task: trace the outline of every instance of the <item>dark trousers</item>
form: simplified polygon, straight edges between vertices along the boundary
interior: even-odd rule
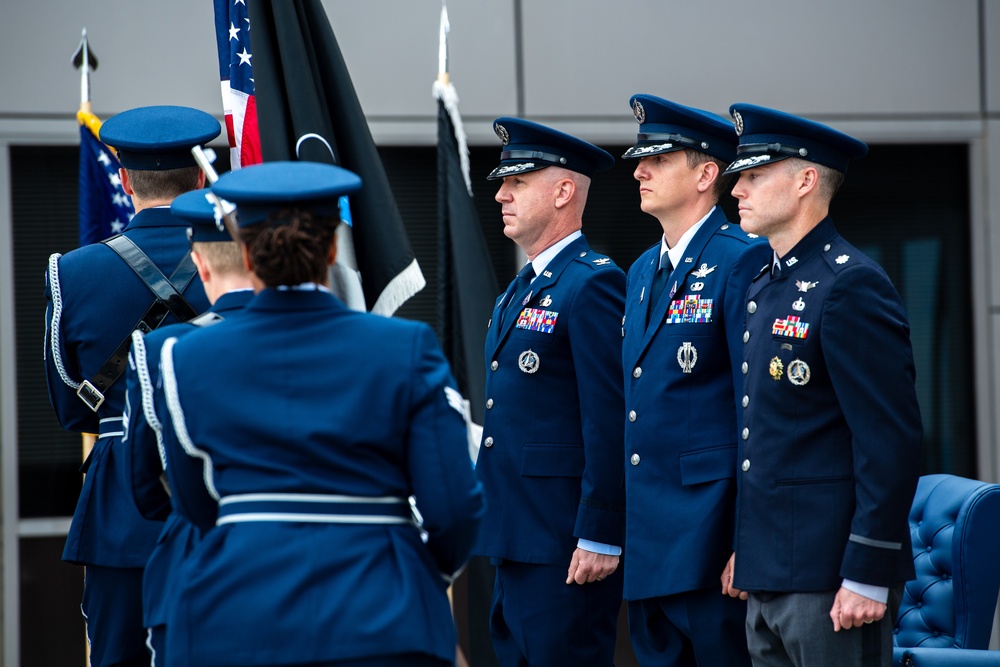
[[[581,585],[565,583],[568,566],[557,566],[517,563],[505,560],[498,563],[490,617],[490,630],[499,663],[502,667],[608,667],[613,665],[617,631],[617,620],[622,598],[622,577],[621,568],[603,581]]]
[[[892,637],[895,617],[898,610],[901,589],[890,590],[888,609],[882,620],[847,630],[834,631],[830,613],[837,591],[814,593],[751,593],[749,597],[746,628],[748,643],[754,667],[890,667],[892,660]]]
[[[143,570],[139,568],[118,568],[87,565],[82,610],[86,619],[88,639],[90,643],[91,667],[146,667],[150,665],[151,656],[146,644],[147,632],[142,623],[142,580]]]
[[[722,595],[718,588],[714,588],[628,602],[629,629],[632,646],[641,667],[711,667],[717,665],[732,667],[750,667],[751,663],[746,640],[746,602]]]

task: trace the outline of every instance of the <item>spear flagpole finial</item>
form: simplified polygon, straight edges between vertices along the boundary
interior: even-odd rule
[[[449,83],[448,62],[448,51],[447,40],[450,27],[447,12],[446,1],[442,0],[442,7],[439,34],[439,67],[438,80],[443,84]]]
[[[72,62],[75,67],[81,71],[81,103],[80,110],[90,112],[90,96],[89,73],[96,70],[98,66],[98,61],[95,55],[89,46],[86,29],[84,26],[82,33],[80,44],[73,57]]]

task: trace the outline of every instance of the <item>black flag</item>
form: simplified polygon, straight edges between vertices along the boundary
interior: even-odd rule
[[[383,166],[330,23],[320,0],[250,0],[249,8],[253,37],[253,61],[261,150],[264,161],[305,160],[337,164],[360,175],[364,187],[349,199],[350,235],[338,235],[338,262],[340,273],[334,275],[334,288],[352,307],[360,307],[348,283],[360,273],[365,309],[389,316],[426,284],[416,261]]]
[[[457,108],[457,97],[453,85],[438,80],[433,88],[438,102],[438,206],[439,228],[439,315],[442,347],[450,362],[460,390],[470,401],[472,418],[478,424],[483,422],[485,375],[484,348],[487,326],[498,291],[493,267],[471,192],[468,173],[468,152]]]

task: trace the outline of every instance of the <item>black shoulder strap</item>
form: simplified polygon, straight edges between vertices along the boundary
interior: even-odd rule
[[[156,298],[129,333],[92,378],[82,382],[76,393],[95,413],[104,400],[104,393],[124,374],[132,331],[139,330],[145,334],[157,328],[170,312],[180,321],[185,322],[199,315],[182,294],[196,274],[196,269],[188,251],[168,279],[133,241],[121,235],[102,241],[120,256],[133,270]]]

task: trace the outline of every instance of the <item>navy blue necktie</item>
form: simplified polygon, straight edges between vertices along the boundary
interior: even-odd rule
[[[529,261],[517,275],[515,286],[504,312],[504,322],[513,317],[520,312],[525,293],[535,275],[533,265]]]
[[[661,295],[665,287],[673,268],[669,257],[669,253],[663,252],[660,258],[659,268],[655,275],[651,290],[649,309],[652,310],[656,306]]]

